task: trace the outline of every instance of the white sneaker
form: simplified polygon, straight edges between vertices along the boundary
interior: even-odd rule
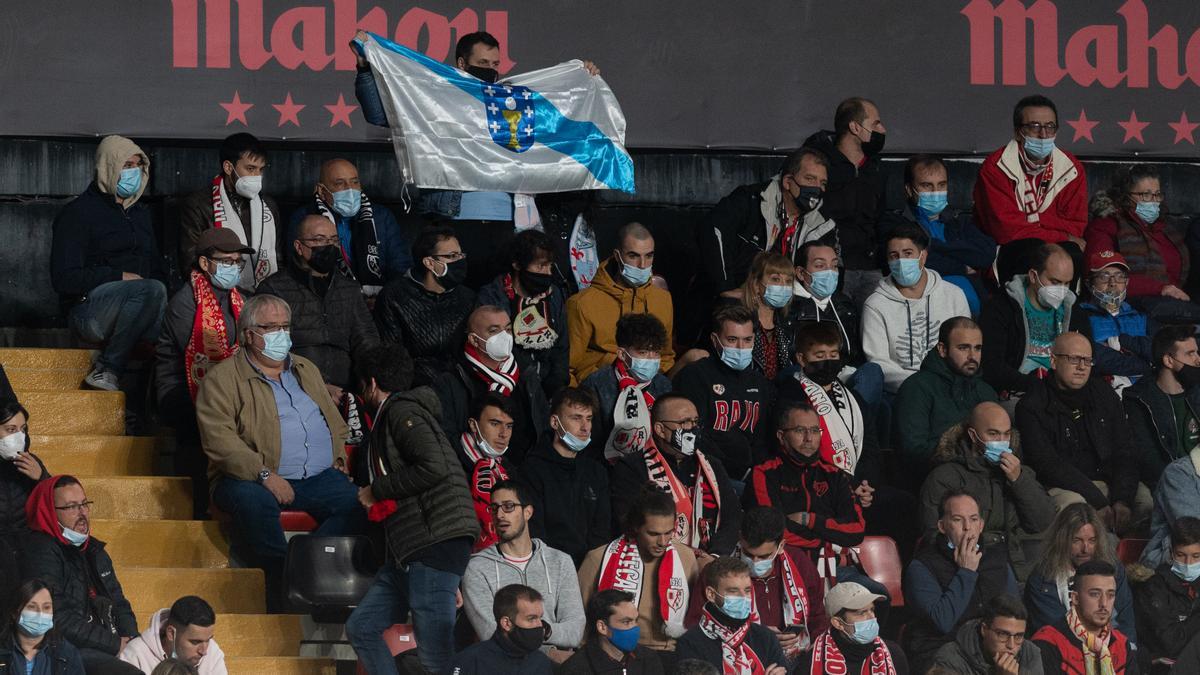
[[[93,368],[84,379],[84,384],[89,387],[106,391],[118,391],[119,388],[117,375],[97,364]]]

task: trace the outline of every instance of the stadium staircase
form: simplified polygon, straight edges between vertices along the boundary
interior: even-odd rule
[[[266,614],[263,574],[258,570],[231,568],[228,542],[217,522],[192,520],[190,479],[171,477],[155,469],[161,465],[159,438],[125,436],[124,393],[81,390],[81,381],[90,368],[93,353],[86,350],[50,349],[0,349],[0,360],[19,398],[30,412],[31,447],[52,473],[79,476],[93,505],[91,513],[93,535],[106,542],[118,576],[142,630],[155,610],[169,606],[180,596],[194,594],[205,598],[217,612],[216,634],[232,675],[335,675],[335,660],[300,656],[305,627],[303,616]]]

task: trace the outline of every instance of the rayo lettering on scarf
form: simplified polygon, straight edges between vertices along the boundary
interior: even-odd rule
[[[822,417],[835,412],[835,407],[830,399],[825,394],[824,390],[812,380],[806,377],[800,378],[800,382],[804,391],[810,402],[816,405],[814,409],[817,414]]]

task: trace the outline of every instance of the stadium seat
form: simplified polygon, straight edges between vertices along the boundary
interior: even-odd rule
[[[1121,563],[1125,565],[1131,565],[1137,563],[1148,543],[1147,539],[1137,539],[1127,538],[1119,541],[1117,548],[1117,556]]]
[[[863,570],[870,578],[886,587],[893,607],[901,607],[905,605],[902,590],[902,565],[897,546],[894,540],[885,536],[866,536],[858,549],[858,557]]]
[[[334,537],[307,535],[298,535],[290,539],[284,567],[284,585],[287,603],[293,612],[310,614],[320,623],[344,623],[370,586],[375,576],[374,556],[370,540],[362,536],[340,536]]]
[[[384,631],[383,636],[384,641],[393,656],[397,656],[405,652],[415,649],[417,644],[412,624],[397,624]],[[370,675],[360,660],[357,667],[357,675]]]
[[[282,510],[280,516],[280,521],[282,528],[285,532],[311,532],[317,530],[318,524],[313,517],[306,512],[293,510]]]

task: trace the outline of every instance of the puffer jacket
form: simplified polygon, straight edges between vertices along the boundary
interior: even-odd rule
[[[85,675],[85,670],[80,653],[70,642],[63,638],[55,631],[51,631],[43,642],[32,664],[32,675]],[[27,675],[27,662],[22,652],[15,647],[15,638],[10,634],[0,634],[0,675]]]
[[[1200,633],[1200,580],[1189,582],[1184,581],[1173,573],[1169,561],[1158,566],[1151,578],[1135,587],[1138,592],[1134,596],[1135,615],[1142,637],[1138,647],[1144,663],[1163,658],[1174,659],[1179,656],[1190,639]]]
[[[990,675],[995,672],[993,662],[983,654],[980,631],[981,619],[967,622],[958,628],[954,642],[942,646],[936,654],[933,663],[957,675]],[[1042,675],[1044,671],[1040,649],[1030,641],[1024,641],[1016,654],[1020,675]]]
[[[930,466],[929,461],[944,432],[965,419],[978,403],[998,400],[997,394],[982,378],[978,370],[974,376],[964,376],[951,370],[944,357],[934,347],[925,357],[918,372],[906,379],[898,391],[894,405],[896,412],[893,417],[902,461],[915,475],[924,475]]]
[[[816,148],[824,152],[829,158],[828,178],[821,213],[835,221],[840,256],[847,270],[872,270],[880,268],[882,261],[877,226],[883,214],[885,201],[885,182],[880,167],[880,157],[867,157],[862,167],[854,164],[837,149],[837,136],[834,131],[822,130],[813,134],[805,140],[803,145]]]
[[[559,389],[567,386],[569,379],[568,361],[569,357],[569,342],[566,313],[566,299],[561,287],[553,285],[545,301],[548,325],[557,333],[557,338],[553,345],[547,349],[535,350],[515,345],[514,351],[524,354],[535,368],[547,398],[551,398]],[[510,300],[505,289],[505,275],[501,275],[480,289],[477,298],[478,305],[491,305],[503,308],[508,312],[510,320],[515,320],[521,299],[515,298]]]
[[[430,292],[412,276],[411,271],[402,278],[388,283],[376,298],[375,319],[381,339],[385,342],[404,346],[414,361],[414,386],[429,384],[439,375],[450,370],[460,352],[467,318],[475,306],[476,296],[473,290],[460,285],[441,294]]]
[[[1123,397],[1123,406],[1127,416],[1134,447],[1139,449],[1138,458],[1140,481],[1153,490],[1167,466],[1172,462],[1188,455],[1192,448],[1180,447],[1177,422],[1171,398],[1158,387],[1155,376],[1146,376],[1125,390]],[[1186,391],[1185,401],[1193,416],[1200,421],[1200,387],[1194,387]]]
[[[0,462],[0,538],[25,535],[30,532],[26,519],[26,503],[34,487],[38,482],[21,473],[12,462]],[[29,455],[42,467],[42,480],[51,476],[40,459],[33,454]]]
[[[505,454],[505,459],[519,467],[526,455],[549,430],[550,407],[534,369],[522,358],[518,358],[519,376],[516,387],[509,398],[516,412],[510,444]],[[472,402],[488,391],[488,385],[472,372],[472,368],[464,358],[454,364],[431,385],[440,403],[442,429],[455,448],[459,447],[461,435],[469,428],[467,422]],[[460,347],[456,352],[463,354]]]
[[[291,309],[291,335],[293,342],[292,351],[310,360],[317,366],[326,382],[344,388],[355,385],[352,366],[353,359],[379,342],[379,336],[358,283],[337,272],[331,274],[329,286],[322,295],[314,284],[312,276],[293,261],[292,265],[268,277],[257,287],[257,293],[275,295],[286,301]]]

